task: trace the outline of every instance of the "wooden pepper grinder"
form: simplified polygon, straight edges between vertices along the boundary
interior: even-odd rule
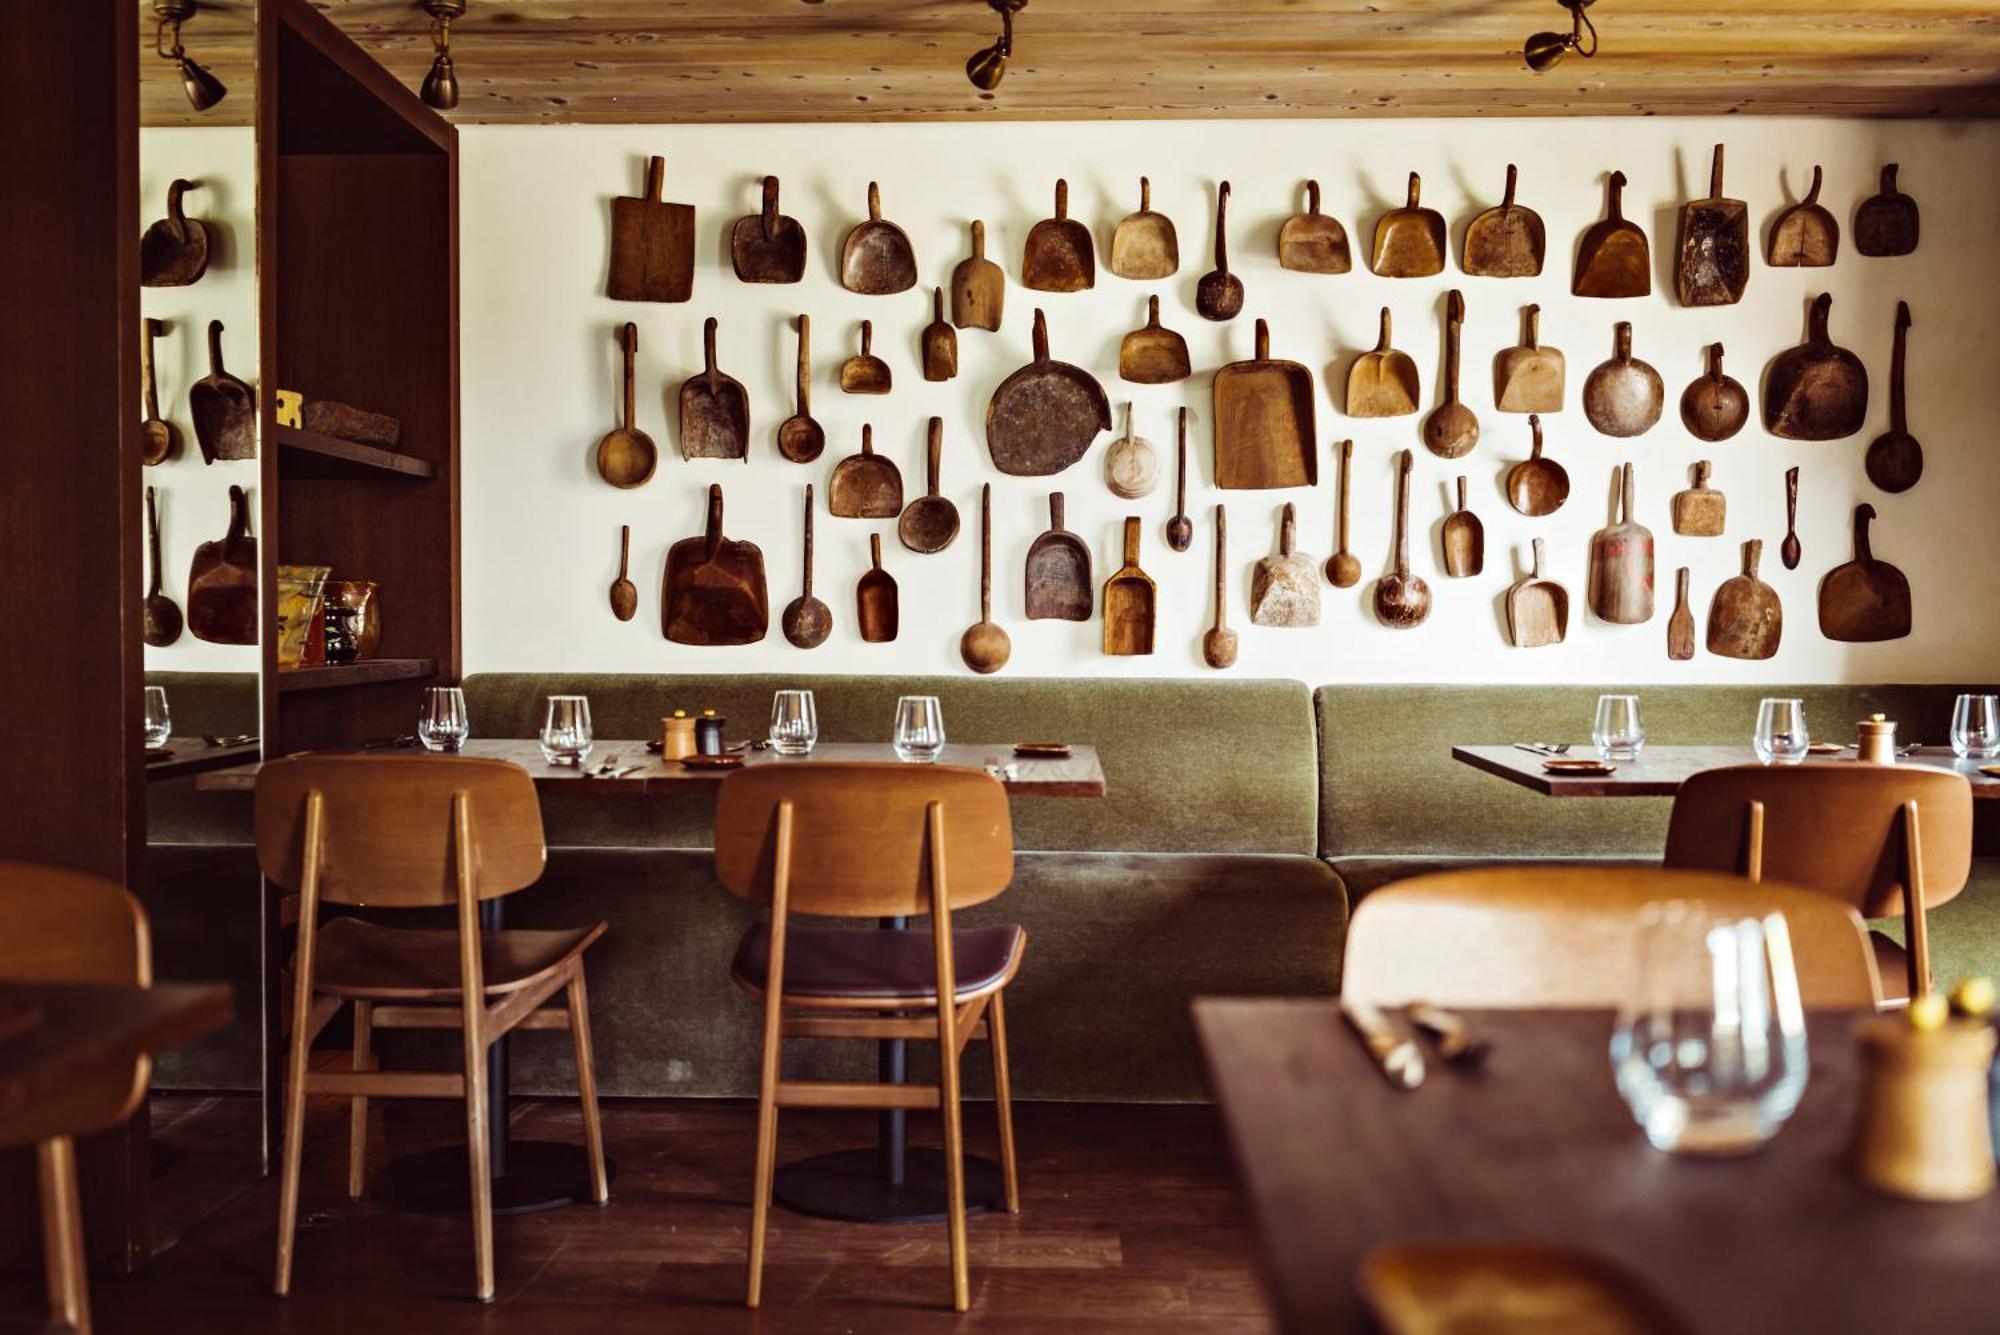
[[[1872,1189],[1904,1198],[1931,1201],[1965,1201],[1987,1195],[1995,1184],[1995,1160],[1988,1087],[1996,1044],[1995,1030],[1984,1017],[1949,1017],[1944,996],[1935,993],[1913,1002],[1903,1016],[1877,1016],[1863,1022],[1857,1033],[1862,1059],[1861,1104],[1856,1125],[1853,1156],[1857,1174]]]
[[[1896,724],[1878,713],[1858,723],[1858,760],[1864,763],[1891,764],[1896,763]]]
[[[668,760],[678,760],[696,752],[695,721],[683,711],[676,710],[673,715],[662,719],[662,758]]]

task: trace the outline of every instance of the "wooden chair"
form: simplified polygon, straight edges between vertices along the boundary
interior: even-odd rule
[[[20,982],[151,986],[150,934],[142,907],[122,886],[84,873],[26,863],[0,862],[0,978]],[[121,1123],[134,1113],[149,1086],[150,1060],[143,1056],[103,1060],[77,1068],[58,1098],[18,1107],[0,1107],[0,1146],[36,1147],[48,1303],[54,1328],[86,1333],[91,1329],[74,1139]]]
[[[1006,1209],[1019,1212],[1002,993],[1018,969],[1026,937],[1018,925],[954,931],[952,913],[999,896],[1012,879],[1011,815],[1002,785],[980,769],[886,763],[757,766],[734,774],[721,787],[714,821],[718,878],[735,895],[770,907],[770,921],[746,932],[731,968],[738,983],[764,999],[753,1210],[746,1305],[758,1307],[780,1107],[936,1108],[942,1114],[948,1185],[948,1224],[954,1310],[969,1307],[959,1056],[969,1039],[990,1039]],[[939,1044],[938,1085],[785,1081],[780,1077],[780,1048],[785,1037],[932,1038]],[[860,930],[792,925],[794,912],[855,919],[931,915],[929,930]]]
[[[1906,946],[1872,933],[1870,938],[1885,980],[1901,975],[1904,985],[1889,990],[1890,1001],[1925,995],[1931,988],[1926,909],[1956,897],[1968,882],[1972,844],[1972,796],[1967,778],[1956,773],[1913,765],[1822,764],[1793,767],[1733,766],[1695,774],[1681,787],[1673,806],[1664,859],[1666,866],[1726,871],[1760,881],[1766,877],[1829,894],[1854,906],[1865,917],[1903,916]]]
[[[289,1289],[298,1203],[304,1096],[316,1094],[350,1097],[349,1196],[362,1194],[368,1097],[462,1098],[465,1102],[478,1298],[494,1295],[486,1059],[488,1046],[518,1026],[572,1031],[594,1201],[608,1199],[582,957],[606,926],[548,931],[480,931],[479,905],[534,884],[544,870],[545,850],[537,793],[525,770],[503,762],[458,757],[311,755],[269,762],[260,770],[255,797],[256,848],[265,877],[300,896],[286,1084],[275,1290],[282,1297]],[[370,1071],[373,1029],[460,1029],[463,1039],[464,1073]],[[394,909],[456,906],[456,929],[393,929],[344,915],[319,923],[321,904]],[[352,1071],[309,1071],[308,1054],[315,1035],[350,1001],[355,1011]],[[563,1004],[542,1009],[560,991]]]
[[[1643,905],[1678,899],[1748,916],[1780,911],[1788,923],[1803,1002],[1817,1008],[1873,1008],[1880,988],[1864,925],[1852,908],[1812,891],[1713,873],[1645,868],[1483,867],[1398,881],[1367,896],[1355,912],[1347,938],[1342,995],[1383,1005],[1426,1001],[1445,1006],[1505,1008],[1602,1008],[1629,1001],[1634,929]]]

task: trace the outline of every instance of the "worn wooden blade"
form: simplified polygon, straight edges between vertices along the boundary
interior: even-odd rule
[[[1691,488],[1675,493],[1672,509],[1674,532],[1686,536],[1714,537],[1723,534],[1726,515],[1726,499],[1723,493],[1710,487],[1711,463],[1705,459],[1694,464],[1694,482]]]
[[[1771,658],[1779,648],[1783,626],[1782,607],[1777,591],[1757,577],[1762,541],[1753,538],[1744,543],[1744,573],[1726,580],[1718,589],[1710,609],[1707,632],[1707,647],[1711,653],[1728,658],[1756,661]]]
[[[691,296],[694,262],[695,208],[691,205],[661,201],[665,159],[656,155],[649,160],[646,196],[613,199],[613,224],[607,295],[613,299],[661,302],[686,302]]]
[[[1668,658],[1674,661],[1686,661],[1693,657],[1695,649],[1695,628],[1689,601],[1690,568],[1682,567],[1677,571],[1677,586],[1676,603],[1668,622]]]

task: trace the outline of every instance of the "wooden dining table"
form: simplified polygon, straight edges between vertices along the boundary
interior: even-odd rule
[[[259,754],[259,743],[255,737],[240,738],[172,737],[160,748],[147,750],[145,754],[146,777],[149,783],[189,777],[216,770],[236,767],[255,760]]]
[[[1550,797],[1672,797],[1694,773],[1714,768],[1755,763],[1757,758],[1747,745],[1646,745],[1636,759],[1610,761],[1614,771],[1608,775],[1550,774],[1543,768],[1551,756],[1524,750],[1513,744],[1455,745],[1450,753],[1456,761]],[[1949,747],[1921,746],[1899,756],[1899,763],[1949,770],[1966,775],[1975,799],[2000,800],[2000,773],[1982,773],[1982,768],[2000,769],[1993,761],[1958,758]],[[1801,764],[1855,764],[1851,749],[1840,754],[1810,755]],[[1597,759],[1595,748],[1588,743],[1572,745],[1566,758]]]
[[[1617,1263],[1702,1335],[1990,1330],[2000,1306],[2000,1196],[1959,1204],[1917,1204],[1874,1194],[1843,1163],[1857,1104],[1856,1015],[1835,1011],[1809,1015],[1810,1080],[1796,1113],[1768,1145],[1741,1159],[1682,1158],[1651,1149],[1616,1091],[1607,1049],[1613,1021],[1608,1011],[1466,1011],[1471,1033],[1492,1045],[1483,1065],[1462,1071],[1431,1059],[1428,1079],[1414,1092],[1391,1087],[1330,999],[1199,1000],[1194,1018],[1241,1182],[1259,1228],[1268,1278],[1287,1331],[1316,1335],[1370,1330],[1354,1279],[1364,1256],[1381,1245],[1427,1241],[1530,1241],[1582,1249]]]
[[[24,1108],[57,1095],[80,1069],[103,1061],[136,1057],[185,1042],[226,1024],[232,1015],[231,989],[225,984],[162,983],[147,987],[0,980],[0,1116],[10,1108]]]

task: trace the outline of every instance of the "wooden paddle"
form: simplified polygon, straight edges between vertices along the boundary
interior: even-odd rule
[[[1050,528],[1037,537],[1030,546],[1025,560],[1025,608],[1028,619],[1061,619],[1083,622],[1091,617],[1095,602],[1089,549],[1077,535],[1064,528],[1064,495],[1058,490],[1049,494]]]
[[[1693,487],[1677,492],[1672,501],[1672,521],[1674,532],[1684,536],[1713,537],[1723,534],[1726,515],[1726,496],[1710,487],[1711,463],[1707,460],[1698,460],[1693,467]]]
[[[798,347],[796,378],[796,412],[780,425],[777,438],[779,453],[793,463],[807,463],[816,460],[823,453],[825,442],[824,430],[810,414],[810,322],[807,314],[802,313],[797,317]]]
[[[1413,452],[1404,449],[1399,459],[1393,571],[1378,580],[1374,594],[1374,609],[1378,620],[1392,629],[1415,628],[1426,619],[1431,608],[1432,596],[1426,582],[1411,572],[1408,551],[1409,485],[1413,464]]]
[[[1420,393],[1418,370],[1412,358],[1391,346],[1392,326],[1389,308],[1384,306],[1380,312],[1378,344],[1375,349],[1358,357],[1349,372],[1345,408],[1347,415],[1355,417],[1384,417],[1415,414]]]
[[[180,450],[180,438],[176,427],[161,416],[158,401],[154,351],[154,338],[168,329],[167,322],[147,317],[142,322],[141,357],[140,361],[142,397],[145,415],[140,427],[142,444],[141,459],[144,465],[150,466],[159,464],[177,456]]]
[[[1540,305],[1531,303],[1523,309],[1523,343],[1496,353],[1494,365],[1496,407],[1502,412],[1561,412],[1565,392],[1566,364],[1564,354],[1558,349],[1542,346],[1539,342]]]
[[[168,195],[168,216],[151,224],[143,235],[140,245],[140,282],[145,287],[171,287],[191,285],[205,274],[210,255],[209,231],[202,221],[187,219],[182,208],[185,191],[202,188],[200,183],[177,178],[170,185]]]
[[[899,593],[897,583],[882,566],[880,534],[870,534],[871,567],[858,580],[856,590],[857,625],[864,642],[878,643],[895,641],[899,627]]]
[[[1668,621],[1668,658],[1674,661],[1692,660],[1695,650],[1695,628],[1689,601],[1690,569],[1684,566],[1677,569],[1676,584],[1676,603]]]
[[[194,382],[189,391],[189,404],[198,442],[206,462],[255,458],[256,452],[256,396],[250,386],[225,370],[222,355],[223,322],[212,319],[207,330],[211,374]]]
[[[1105,455],[1104,474],[1107,488],[1122,499],[1138,499],[1150,493],[1158,483],[1159,467],[1157,453],[1149,440],[1134,435],[1133,418],[1133,405],[1127,401],[1127,428],[1123,438],[1113,441]]]
[[[785,608],[781,618],[781,629],[788,642],[801,649],[812,649],[827,640],[831,627],[831,613],[826,603],[814,596],[812,588],[814,551],[813,485],[808,483],[805,489],[803,528],[803,565],[801,594]]]
[[[1607,181],[1607,215],[1587,229],[1580,241],[1572,290],[1575,296],[1603,298],[1627,298],[1649,296],[1651,289],[1651,261],[1645,231],[1622,216],[1622,191],[1628,180],[1621,171],[1613,171]]]
[[[1197,286],[1196,308],[1201,317],[1214,321],[1233,319],[1240,311],[1245,297],[1242,282],[1228,271],[1226,239],[1226,212],[1231,186],[1226,180],[1220,183],[1217,194],[1214,248],[1215,268],[1200,279]]]
[[[1517,165],[1508,163],[1502,204],[1478,214],[1466,230],[1461,257],[1461,267],[1469,275],[1500,277],[1538,276],[1542,271],[1545,255],[1545,228],[1538,212],[1516,203]]]
[[[1742,385],[1723,371],[1723,344],[1710,343],[1707,353],[1708,370],[1686,386],[1680,401],[1680,415],[1691,434],[1704,441],[1715,442],[1733,437],[1747,421],[1749,410],[1748,393]]]
[[[761,213],[740,217],[731,229],[731,254],[734,273],[742,282],[787,284],[801,281],[807,257],[807,237],[797,220],[779,213],[779,179],[773,175],[763,177]]]
[[[927,456],[927,493],[911,502],[897,521],[899,538],[905,547],[920,554],[932,554],[944,550],[955,539],[960,527],[960,517],[954,504],[939,492],[943,425],[941,417],[931,416],[928,425]]]
[[[181,635],[184,621],[180,608],[162,589],[163,573],[155,488],[149,485],[145,489],[148,547],[150,566],[150,584],[142,604],[143,640],[149,646],[164,647],[175,643]]]
[[[685,380],[679,390],[679,427],[682,458],[740,459],[747,462],[750,423],[748,395],[741,383],[718,370],[716,354],[717,318],[710,316],[704,322],[704,372]]]
[[[1807,342],[1777,354],[1767,371],[1762,403],[1766,427],[1773,435],[1800,440],[1832,440],[1859,433],[1866,421],[1868,386],[1867,368],[1854,353],[1833,343],[1828,333],[1831,294],[1821,293],[1810,308]]]
[[[629,490],[650,480],[657,466],[657,449],[650,436],[637,428],[635,422],[635,360],[638,338],[635,324],[627,321],[621,329],[623,412],[620,424],[601,438],[596,451],[596,465],[601,477],[613,486]]]
[[[1650,364],[1632,357],[1631,323],[1622,321],[1616,324],[1614,356],[1592,370],[1585,382],[1582,399],[1586,417],[1597,431],[1615,437],[1633,437],[1648,431],[1660,418],[1663,401],[1663,384],[1657,371]]]
[[[1319,574],[1313,559],[1295,551],[1295,509],[1289,501],[1282,509],[1278,553],[1260,558],[1254,568],[1250,603],[1252,624],[1271,627],[1300,628],[1318,626],[1320,613]]]
[[[1588,608],[1601,620],[1614,624],[1638,624],[1650,620],[1653,613],[1654,567],[1654,544],[1651,532],[1635,520],[1633,465],[1628,461],[1622,465],[1619,520],[1595,533],[1591,539],[1588,590]]]
[[[1192,371],[1185,338],[1159,323],[1159,297],[1148,296],[1148,319],[1145,325],[1126,334],[1121,342],[1119,358],[1120,378],[1136,383],[1153,384],[1171,383],[1187,378]]]
[[[1783,629],[1782,607],[1777,592],[1757,577],[1763,541],[1753,538],[1743,544],[1743,573],[1725,581],[1718,589],[1710,608],[1706,640],[1708,651],[1722,657],[1752,661],[1768,659],[1778,651]]]
[[[1338,443],[1337,534],[1337,550],[1329,557],[1325,567],[1326,578],[1336,588],[1350,588],[1358,582],[1361,571],[1360,562],[1349,549],[1350,482],[1352,469],[1353,440],[1344,439]]]
[[[1041,476],[1061,472],[1083,456],[1098,433],[1111,428],[1109,403],[1100,384],[1083,368],[1051,359],[1044,313],[1037,307],[1033,323],[1034,360],[1011,373],[993,393],[986,412],[986,435],[990,456],[1000,472],[1020,476]]]
[[[859,323],[860,350],[842,363],[838,377],[838,383],[843,392],[852,394],[885,395],[892,391],[892,371],[885,362],[872,355],[872,321],[864,320]]]
[[[248,498],[240,485],[229,487],[230,523],[224,539],[201,543],[194,554],[187,583],[187,627],[198,639],[219,644],[256,644],[259,617],[257,540],[249,534]]]
[[[1022,272],[1023,286],[1036,290],[1064,293],[1085,290],[1094,286],[1095,267],[1093,243],[1088,228],[1068,217],[1068,189],[1066,180],[1059,178],[1055,187],[1055,216],[1036,223],[1031,229],[1024,245]]]
[[[1801,201],[1784,210],[1773,225],[1767,248],[1767,262],[1773,267],[1825,267],[1833,264],[1837,255],[1839,228],[1834,216],[1818,202],[1822,184],[1822,168],[1816,163],[1809,192]]]
[[[638,602],[638,590],[629,577],[630,528],[621,525],[621,550],[619,573],[609,589],[609,601],[615,617],[621,621],[631,621],[636,614]]]
[[[1139,568],[1141,521],[1135,516],[1128,516],[1124,522],[1123,565],[1107,580],[1104,591],[1104,653],[1114,656],[1150,655],[1154,651],[1156,590],[1154,581]]]
[[[1446,250],[1446,226],[1441,214],[1420,205],[1421,183],[1419,173],[1409,172],[1406,205],[1389,211],[1379,218],[1374,232],[1371,269],[1378,277],[1411,278],[1435,275],[1443,270]]]
[[[615,198],[612,203],[612,234],[607,294],[611,299],[662,302],[687,302],[692,295],[695,212],[693,205],[663,202],[664,157],[652,155],[648,162],[645,196]]]
[[[1224,365],[1212,377],[1216,486],[1227,489],[1259,489],[1317,485],[1317,463],[1314,393],[1310,371],[1300,363],[1270,358],[1268,325],[1261,317],[1255,323],[1255,358]]]
[[[952,283],[952,321],[957,328],[979,328],[991,331],[999,329],[1004,301],[1005,282],[1003,270],[985,257],[985,234],[983,221],[973,220],[970,224],[971,254],[954,268]]]
[[[944,317],[942,288],[934,288],[933,319],[921,334],[921,358],[923,378],[929,382],[941,382],[951,380],[956,376],[958,367],[958,352],[955,329]]]
[[[1891,428],[1871,442],[1865,457],[1866,472],[1872,482],[1886,492],[1899,493],[1912,488],[1922,476],[1923,456],[1920,442],[1908,431],[1905,391],[1906,339],[1911,320],[1908,304],[1899,300],[1895,324],[1890,389]]]
[[[669,548],[662,586],[662,629],[668,641],[695,646],[739,645],[761,641],[768,631],[768,592],[761,550],[752,542],[727,539],[723,534],[723,494],[719,484],[709,486],[705,533],[677,541]]]
[[[1299,272],[1337,274],[1349,272],[1352,266],[1347,235],[1337,219],[1320,211],[1320,188],[1317,180],[1307,180],[1306,185],[1308,203],[1306,212],[1292,215],[1280,228],[1277,241],[1277,253],[1281,267]]]
[[[1217,504],[1215,511],[1216,542],[1214,568],[1215,611],[1213,625],[1203,636],[1203,654],[1205,663],[1212,669],[1226,669],[1236,662],[1238,650],[1238,635],[1226,625],[1227,581],[1227,559],[1226,514],[1223,504]]]
[[[1532,564],[1530,574],[1510,587],[1506,601],[1509,640],[1516,648],[1531,648],[1560,643],[1565,639],[1569,606],[1567,591],[1558,583],[1543,578],[1544,539],[1537,537],[1532,542]]]
[[[1857,211],[1854,220],[1855,249],[1864,256],[1876,257],[1899,256],[1913,253],[1918,244],[1920,232],[1920,215],[1915,199],[1899,191],[1897,183],[1898,165],[1890,162],[1881,169],[1881,192],[1864,202]]]
[[[1912,623],[1911,591],[1907,578],[1896,566],[1872,557],[1868,525],[1877,516],[1873,506],[1865,502],[1856,506],[1854,517],[1855,559],[1832,570],[1823,580],[1817,593],[1820,629],[1827,638],[1845,642],[1871,642],[1891,640],[1909,635]]]
[[[1168,216],[1150,209],[1150,181],[1143,175],[1140,179],[1140,208],[1120,221],[1114,231],[1110,259],[1111,272],[1123,278],[1145,281],[1169,277],[1178,270],[1177,231]]]
[[[1747,206],[1744,201],[1723,197],[1724,146],[1718,143],[1713,149],[1709,197],[1688,201],[1681,209],[1676,250],[1676,293],[1681,304],[1689,307],[1733,304],[1741,300],[1749,275],[1750,245]]]
[[[1539,415],[1531,414],[1529,420],[1532,436],[1531,457],[1510,469],[1505,483],[1510,503],[1518,512],[1531,517],[1544,517],[1561,508],[1569,493],[1569,477],[1561,464],[1543,455],[1543,435]]]
[[[872,448],[872,424],[863,424],[861,453],[846,457],[837,463],[829,481],[829,511],[837,518],[898,518],[903,507],[903,488],[899,470],[893,461],[875,454]]]
[[[1484,534],[1482,522],[1467,506],[1467,477],[1461,474],[1456,479],[1457,507],[1444,521],[1441,535],[1445,574],[1451,577],[1471,577],[1483,573]]]
[[[1459,399],[1460,344],[1465,310],[1461,292],[1453,288],[1448,295],[1445,329],[1444,382],[1444,399],[1424,420],[1421,434],[1427,449],[1435,455],[1445,458],[1459,458],[1470,452],[1477,444],[1479,432],[1477,416]]]
[[[917,272],[914,254],[907,236],[899,226],[882,218],[879,185],[871,180],[868,187],[868,219],[851,228],[842,244],[841,281],[847,290],[866,295],[887,295],[907,290],[915,285]]]
[[[991,619],[991,483],[982,486],[981,538],[980,621],[965,631],[961,638],[961,657],[968,667],[982,675],[992,674],[1004,666],[1011,656],[1011,642],[1004,629]]]

